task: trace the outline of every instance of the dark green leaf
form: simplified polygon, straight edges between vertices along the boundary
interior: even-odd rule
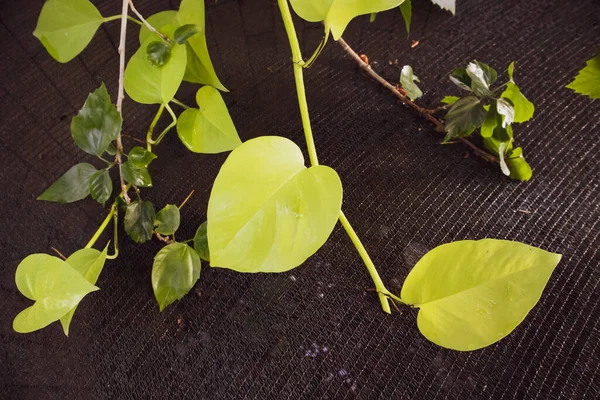
[[[132,162],[129,160],[122,165],[122,171],[124,179],[129,183],[135,186],[142,187],[152,187],[152,181],[147,168],[139,168],[135,166]]]
[[[415,82],[420,82],[419,78],[414,74],[411,66],[406,65],[402,68],[400,78],[400,82],[402,87],[412,101],[416,100],[424,94],[418,86],[417,86]]]
[[[496,101],[494,100],[490,106],[488,106],[486,117],[481,127],[480,135],[484,138],[491,137],[496,126],[501,125],[501,116],[498,114],[497,109]]]
[[[169,235],[174,234],[177,230],[180,224],[180,212],[178,207],[174,205],[168,205],[157,213],[155,224],[155,231],[162,235]]]
[[[460,88],[468,91],[472,91],[471,88],[471,79],[464,68],[456,68],[449,76],[451,81]]]
[[[468,64],[466,72],[471,79],[471,88],[476,95],[482,97],[489,96],[491,95],[490,88],[491,84],[497,79],[497,72],[486,64],[475,61]]]
[[[110,143],[106,150],[104,151],[108,154],[112,156],[116,155],[117,149],[114,143]]]
[[[161,311],[166,307],[175,301],[180,299],[190,291],[199,278],[200,274],[201,263],[198,254],[188,245],[181,243],[172,243],[163,248],[154,258],[152,273],[152,284],[155,296]]]
[[[127,206],[126,213],[124,220],[125,231],[135,242],[142,243],[151,240],[155,218],[155,212],[153,204],[149,201],[136,201]]]
[[[497,99],[496,105],[497,111],[503,118],[502,122],[502,126],[505,127],[513,123],[515,114],[515,110],[510,100],[503,98]]]
[[[174,39],[179,45],[186,43],[187,40],[194,35],[202,32],[202,27],[195,24],[187,24],[178,28],[174,33]]]
[[[116,140],[120,132],[122,123],[121,115],[112,103],[109,95],[104,84],[88,95],[87,99],[83,107],[76,116],[72,119],[71,126],[71,134],[77,146],[87,153],[99,156],[106,151],[113,140]]]
[[[139,146],[135,146],[128,154],[128,160],[134,167],[141,168],[147,168],[152,161],[158,157],[155,154]]]
[[[109,174],[108,170],[97,171],[89,180],[91,197],[103,205],[110,197],[112,193],[113,188],[112,181]]]
[[[447,134],[445,141],[451,140],[470,135],[475,129],[480,127],[484,121],[486,116],[486,111],[476,96],[468,96],[456,102],[450,109],[446,116],[446,130]]]
[[[194,248],[198,254],[201,259],[210,262],[210,254],[208,245],[207,228],[207,221],[204,221],[199,227],[196,232],[194,239]]]
[[[146,49],[147,57],[151,64],[156,67],[161,67],[167,63],[170,58],[171,52],[171,47],[162,41],[153,41],[147,45]]]
[[[524,158],[522,156],[506,160],[508,167],[510,171],[510,178],[521,181],[528,181],[532,176],[532,169]]]
[[[412,15],[412,7],[411,0],[406,0],[400,5],[400,9],[405,23],[405,27],[408,35],[410,32],[411,23]]]
[[[444,96],[446,97],[442,98],[441,102],[445,104],[453,104],[459,100],[460,100],[460,97],[454,96]]]
[[[582,69],[571,83],[566,86],[568,88],[580,94],[585,95],[593,99],[600,98],[600,49],[597,55],[591,59],[587,61],[586,66]]]
[[[63,203],[69,203],[84,199],[90,194],[90,179],[97,171],[95,167],[87,163],[81,163],[74,166],[70,169],[36,199],[41,200]]]

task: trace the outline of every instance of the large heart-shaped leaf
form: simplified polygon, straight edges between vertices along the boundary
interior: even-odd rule
[[[193,108],[188,109],[183,112],[178,119],[177,126],[177,130],[179,137],[184,145],[193,152],[202,153],[218,153],[231,150],[242,144],[229,113],[226,105],[219,91],[211,86],[204,86],[197,91],[196,99],[199,109]]]
[[[283,272],[298,266],[319,249],[324,244],[334,227],[341,209],[342,187],[339,177],[333,169],[325,166],[305,167],[302,153],[299,147],[284,137],[267,136],[249,140],[234,150],[223,164],[213,186],[208,207],[208,238],[211,266],[225,267],[242,272]]]
[[[106,260],[108,244],[102,252],[95,249],[85,248],[77,251],[67,258],[66,263],[78,272],[91,284],[95,285],[102,270]],[[60,318],[61,325],[66,336],[69,334],[69,327],[77,306],[75,306],[66,314]]]
[[[65,262],[58,258],[44,254],[33,254],[24,259],[17,268],[15,279],[18,290],[26,297],[35,301],[33,305],[22,311],[16,316],[13,322],[13,330],[22,333],[28,333],[42,328],[59,319],[65,315],[82,300],[85,295],[98,289]]]
[[[547,282],[562,256],[520,243],[502,240],[484,239],[477,241],[458,241],[442,245],[430,251],[420,260],[409,274],[402,288],[401,298],[405,302],[420,308],[417,321],[420,332],[431,341],[441,346],[462,351],[475,350],[489,345],[501,339],[514,330],[538,301]]]
[[[98,28],[103,23],[103,18],[95,6],[89,0],[47,0],[43,5],[34,34],[42,43],[50,55],[61,63],[66,63],[78,55],[90,42]]]
[[[98,172],[93,165],[86,163],[81,163],[72,167],[39,196],[36,200],[52,201],[62,203],[69,203],[84,199],[90,194],[90,180],[94,174]]]
[[[163,248],[154,258],[152,273],[152,284],[155,296],[161,311],[170,304],[186,295],[199,278],[201,265],[200,259],[197,253],[189,246],[183,243],[172,243]]]

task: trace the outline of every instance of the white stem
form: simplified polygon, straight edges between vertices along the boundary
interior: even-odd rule
[[[151,25],[147,22],[145,18],[138,12],[134,5],[132,0],[128,0],[129,7],[130,7],[132,11],[147,28],[152,32],[158,36],[164,41],[168,43],[169,41],[168,37],[167,37],[163,34],[157,30]]]
[[[124,81],[125,59],[126,31],[128,18],[129,6],[128,0],[123,0],[122,6],[121,21],[120,40],[118,50],[120,59],[119,64],[119,82],[117,102],[116,107],[122,118],[122,106],[124,98]],[[116,159],[119,169],[120,182],[123,198],[128,205],[130,203],[130,199],[127,193],[127,187],[124,180],[122,172],[122,159],[121,154],[123,150],[121,135],[120,133],[116,140],[117,144],[117,150]]]

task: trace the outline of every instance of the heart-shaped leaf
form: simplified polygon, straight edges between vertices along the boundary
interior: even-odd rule
[[[484,239],[477,241],[458,241],[439,246],[427,253],[410,272],[402,288],[401,298],[405,302],[420,308],[417,320],[419,329],[424,336],[440,346],[461,351],[475,350],[489,345],[503,338],[515,329],[523,320],[538,301],[547,282],[562,256],[520,243],[502,240]]]
[[[77,251],[67,258],[66,263],[82,275],[90,284],[95,285],[102,270],[105,263],[108,248],[108,244],[102,252],[95,249],[85,248]],[[61,325],[66,336],[69,334],[69,327],[77,306],[74,306],[67,314],[60,318]]]
[[[223,267],[242,272],[283,272],[298,266],[321,247],[330,235],[340,213],[342,197],[342,187],[338,174],[332,169],[325,166],[305,167],[302,153],[299,147],[284,137],[267,136],[250,140],[233,150],[221,168],[213,186],[208,207],[208,238],[211,266]]]
[[[91,292],[99,289],[90,283],[67,263],[58,258],[44,254],[33,254],[24,259],[17,268],[15,279],[18,290],[26,297],[35,301],[33,305],[22,311],[16,316],[13,322],[13,330],[22,333],[28,333],[42,328],[59,319],[65,315],[82,300],[84,296]]]
[[[140,243],[146,242],[152,238],[153,227],[156,215],[154,207],[151,202],[146,200],[147,201],[136,201],[127,206],[124,222],[125,231],[135,242]]]
[[[152,271],[152,284],[155,296],[161,311],[170,304],[186,295],[199,278],[201,265],[200,259],[194,249],[183,243],[173,243],[166,246],[155,256]]]
[[[193,108],[188,109],[183,112],[178,119],[177,126],[178,135],[184,145],[193,152],[202,153],[218,153],[231,150],[242,144],[226,106],[219,91],[211,86],[204,86],[197,91],[196,99],[199,109]]]
[[[194,248],[198,254],[201,259],[205,261],[210,262],[210,254],[208,245],[207,228],[207,221],[204,221],[198,228],[195,235],[194,240]]]
[[[90,194],[90,179],[97,171],[95,167],[87,163],[81,163],[72,167],[37,198],[37,200],[52,201],[62,203],[69,203],[84,199]]]
[[[180,223],[180,212],[178,207],[174,205],[168,205],[158,212],[156,216],[155,227],[155,231],[162,235],[170,235],[175,233],[179,227]]]
[[[47,0],[43,5],[34,34],[42,43],[50,55],[59,62],[66,63],[78,55],[90,42],[98,28],[103,23],[103,18],[95,6],[89,0]]]

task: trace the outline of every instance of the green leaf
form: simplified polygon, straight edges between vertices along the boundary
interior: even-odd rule
[[[156,13],[150,16],[146,19],[149,24],[163,34],[168,34],[166,28],[170,29],[172,34],[179,26],[179,23],[177,19],[177,11],[173,10],[167,10]],[[145,25],[141,25],[139,33],[139,44],[141,45],[150,39],[157,40],[161,37],[150,31]]]
[[[122,119],[120,114],[112,103],[109,95],[103,82],[102,85],[92,93],[89,94],[83,108],[79,111],[78,115],[73,118],[71,124],[71,134],[73,139],[79,148],[90,154],[100,156],[107,150],[112,141],[116,140],[121,130],[122,123]]]
[[[444,96],[446,97],[442,98],[441,102],[445,104],[453,104],[459,100],[460,100],[460,97],[454,96]]]
[[[586,66],[582,69],[571,83],[565,87],[571,89],[579,94],[585,95],[593,99],[600,98],[600,49],[596,56],[586,62]]]
[[[480,135],[484,138],[488,138],[492,136],[495,128],[501,124],[501,116],[498,114],[496,100],[494,100],[487,111],[485,119],[481,127]]]
[[[491,95],[489,88],[494,83],[497,78],[497,72],[486,64],[475,61],[470,63],[465,70],[467,74],[471,79],[471,88],[476,95],[482,97]]]
[[[102,252],[89,248],[85,248],[77,251],[67,258],[66,263],[82,275],[90,284],[95,285],[100,274],[104,266],[107,254],[108,244]],[[66,336],[68,336],[70,323],[77,307],[76,305],[66,314],[60,318],[61,325]]]
[[[414,74],[411,66],[406,65],[402,68],[400,78],[400,82],[402,87],[406,92],[412,102],[417,99],[423,95],[423,93],[419,87],[414,82],[420,82],[419,78]]]
[[[207,46],[205,32],[205,18],[204,1],[192,0],[182,0],[177,16],[180,25],[184,25],[193,24],[199,26],[200,32],[194,35],[187,40],[189,47],[188,53],[192,53],[196,55],[188,64],[188,70],[186,74],[186,80],[195,83],[199,83],[212,86],[222,91],[227,91],[217,76],[211,61]]]
[[[455,12],[455,0],[431,0],[432,2],[433,3],[437,5],[443,9],[450,11],[454,16]]]
[[[537,302],[554,269],[562,256],[517,242],[491,239],[477,241],[465,240],[442,245],[430,251],[417,263],[404,282],[401,295],[402,301],[420,308],[417,320],[419,329],[426,338],[443,347],[461,351],[470,351],[485,347],[505,337],[520,324]]]
[[[525,122],[532,118],[534,114],[535,108],[533,104],[522,94],[519,88],[516,84],[512,82],[508,82],[507,87],[501,95],[502,98],[508,99],[513,103],[514,107],[514,123],[520,123]]]
[[[152,271],[152,284],[155,296],[161,311],[166,307],[175,301],[180,299],[188,293],[199,278],[201,265],[199,255],[189,246],[182,243],[173,243],[166,246],[155,256]]]
[[[498,120],[498,123],[494,129],[492,135],[488,137],[483,137],[483,143],[485,148],[495,155],[499,155],[500,151],[500,144],[505,143],[504,149],[506,154],[510,154],[512,150],[512,145],[513,137],[512,126],[508,125],[505,129]]]
[[[155,227],[155,231],[162,235],[171,235],[175,233],[179,227],[180,223],[180,211],[178,207],[174,205],[168,205],[158,212],[156,216]]]
[[[171,52],[171,47],[162,41],[153,41],[148,44],[146,48],[146,54],[148,59],[152,65],[159,68],[163,66],[167,63],[170,58]]]
[[[178,44],[182,44],[186,43],[188,39],[198,33],[202,33],[203,29],[199,26],[194,24],[187,24],[178,28],[174,33],[174,39]]]
[[[507,71],[509,78],[509,80],[514,83],[513,75],[514,75],[515,62],[514,61],[510,63],[508,69],[507,67]]]
[[[90,195],[90,179],[97,171],[95,167],[87,163],[80,163],[71,168],[39,196],[36,200],[52,201],[62,203],[69,203],[81,200]]]
[[[470,135],[475,129],[480,127],[484,121],[486,116],[486,111],[476,96],[469,96],[464,98],[463,98],[453,104],[446,116],[446,130],[447,134],[445,141],[451,140]]]
[[[174,44],[171,49],[171,54],[168,61],[160,68],[153,65],[147,55],[147,47],[156,40],[151,37],[144,42],[128,62],[125,72],[124,81],[125,89],[127,93],[134,101],[144,104],[165,104],[171,101],[175,95],[183,79],[186,68],[186,51],[185,46]],[[175,29],[173,25],[163,28],[165,34],[171,34]]]
[[[111,142],[108,146],[106,150],[104,151],[108,154],[112,156],[115,156],[117,152],[117,149],[114,143]]]
[[[22,311],[16,316],[13,322],[13,329],[20,333],[28,333],[42,328],[59,319],[65,315],[74,307],[89,293],[99,289],[83,278],[80,274],[61,259],[44,254],[33,254],[24,259],[17,268],[15,279],[18,290],[26,297],[35,301],[33,305]]]
[[[451,72],[449,78],[454,84],[460,88],[468,91],[472,91],[471,86],[472,81],[469,75],[467,74],[466,69],[462,68],[457,68]]]
[[[122,165],[122,170],[123,178],[129,183],[135,186],[142,187],[152,187],[152,181],[147,168],[142,167],[138,167],[129,160]]]
[[[158,157],[153,153],[140,146],[136,146],[132,148],[128,155],[128,160],[134,167],[141,168],[147,168],[152,161]]]
[[[531,179],[532,175],[532,170],[530,166],[522,155],[515,158],[511,158],[506,160],[508,167],[510,171],[510,178],[521,181],[527,181]]]
[[[185,110],[178,119],[177,126],[177,131],[180,139],[185,146],[190,150],[197,153],[218,153],[232,150],[241,144],[241,141],[221,95],[216,89],[210,86],[204,86],[198,90],[196,97],[196,101],[200,109],[192,108]]]
[[[505,129],[509,125],[513,123],[515,114],[514,108],[510,100],[503,98],[501,98],[496,101],[496,107],[498,114],[503,117],[502,121],[502,125]]]
[[[124,225],[126,233],[137,243],[142,243],[151,240],[155,218],[155,212],[153,204],[149,201],[137,201],[133,202],[127,206],[126,213],[124,220]]]
[[[104,19],[95,6],[89,0],[47,0],[43,6],[33,35],[40,40],[50,55],[59,62],[65,63],[71,60],[84,50],[91,40]]]
[[[408,35],[410,32],[411,23],[412,17],[412,5],[411,0],[404,0],[400,5],[400,10],[402,14],[405,23],[405,27]]]
[[[90,188],[89,187],[90,193],[92,198],[99,202],[103,206],[110,197],[112,193],[113,189],[112,181],[108,170],[103,170],[97,172],[91,177],[89,182]]]
[[[201,259],[210,262],[210,253],[208,245],[207,226],[207,221],[204,221],[198,228],[195,235],[194,240],[194,248],[198,254]]]
[[[211,266],[228,268],[241,272],[284,272],[300,265],[323,245],[333,230],[341,209],[342,187],[339,177],[333,169],[325,166],[317,166],[306,168],[300,147],[284,137],[266,136],[247,141],[233,151],[222,166],[213,186],[208,207],[208,238]]]
[[[342,36],[344,31],[351,20],[360,15],[375,13],[391,9],[397,7],[406,0],[290,0],[293,9],[300,17],[310,22],[319,22],[324,21],[326,33],[331,32],[336,41]]]

